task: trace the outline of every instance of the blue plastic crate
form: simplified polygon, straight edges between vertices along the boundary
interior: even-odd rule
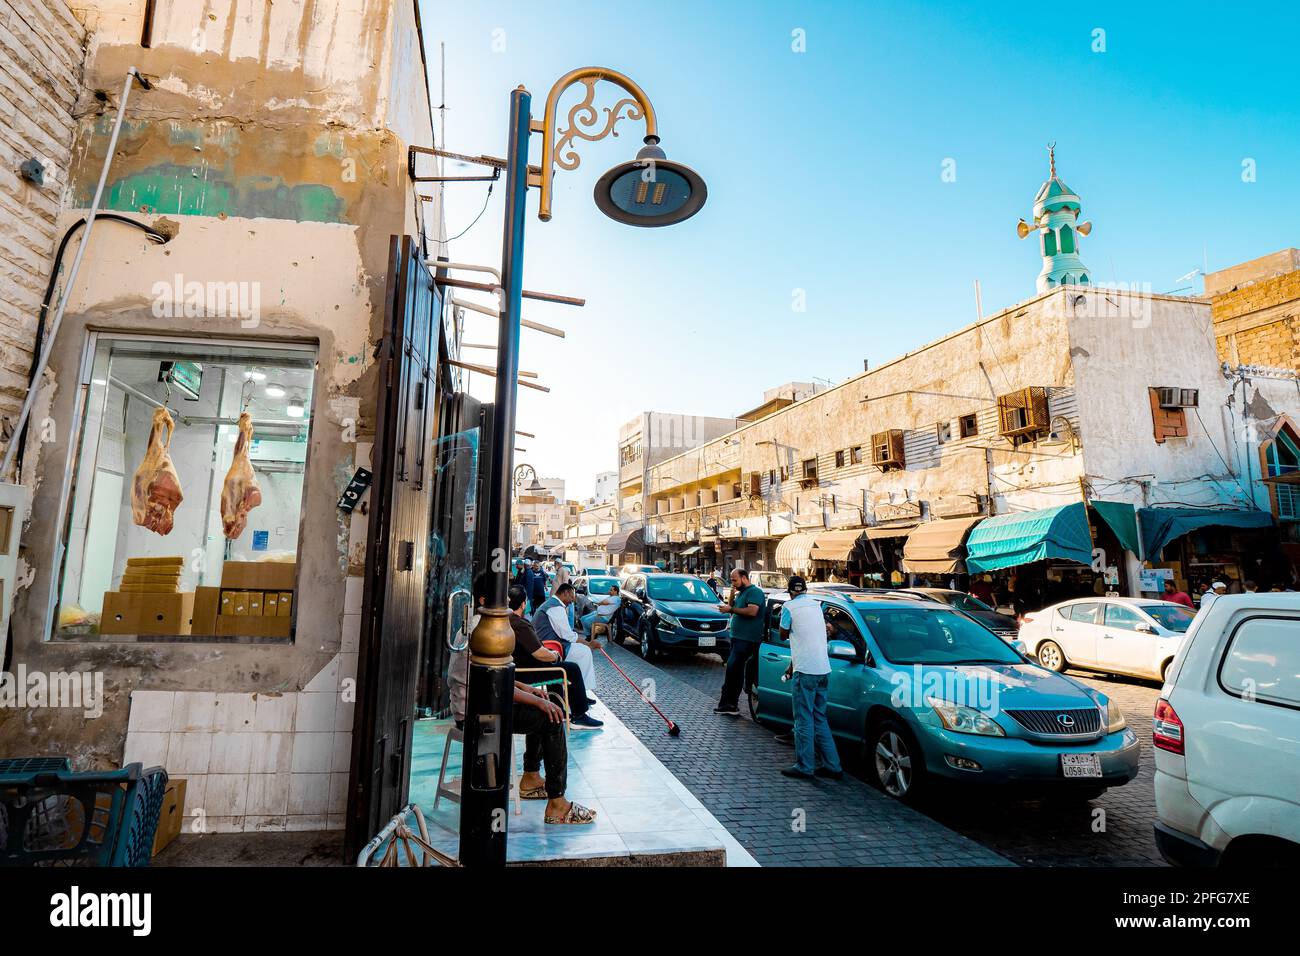
[[[163,767],[144,769],[140,763],[130,764],[120,770],[82,773],[71,771],[66,758],[19,758],[0,761],[0,866],[58,865],[111,866],[148,866],[168,777]]]

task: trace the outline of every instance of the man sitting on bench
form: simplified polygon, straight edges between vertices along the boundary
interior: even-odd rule
[[[559,653],[543,645],[533,626],[524,615],[527,596],[522,588],[515,586],[508,591],[508,605],[511,612],[510,621],[515,637],[513,657],[517,670],[539,667],[560,667],[564,670],[569,687],[570,725],[576,729],[597,729],[604,723],[588,714],[589,706],[594,702],[588,696],[581,668],[576,662],[563,660]],[[521,673],[520,678],[526,681],[533,675]]]

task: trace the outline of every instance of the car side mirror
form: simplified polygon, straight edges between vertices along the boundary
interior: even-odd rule
[[[1151,625],[1144,623],[1138,623],[1135,629],[1138,632],[1148,634],[1155,634],[1155,630]]]
[[[646,600],[646,591],[642,588],[637,588],[634,593],[637,598],[642,601]]]
[[[832,659],[854,662],[859,662],[863,660],[857,649],[851,642],[842,640],[830,640],[827,646],[828,656]]]

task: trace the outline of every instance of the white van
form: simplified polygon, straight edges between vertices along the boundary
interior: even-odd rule
[[[1189,865],[1300,865],[1300,593],[1225,594],[1195,620],[1167,674],[1152,724],[1155,758],[1156,842],[1163,856],[1172,863]]]

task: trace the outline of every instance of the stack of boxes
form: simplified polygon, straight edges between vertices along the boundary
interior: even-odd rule
[[[182,556],[129,559],[118,591],[105,592],[100,627],[101,633],[114,634],[187,635],[191,633],[190,628],[195,596],[193,592],[180,592],[180,583],[184,560]]]
[[[223,565],[221,587],[200,587],[196,589],[192,633],[228,636],[289,637],[292,617],[296,562],[250,562],[228,561]]]

